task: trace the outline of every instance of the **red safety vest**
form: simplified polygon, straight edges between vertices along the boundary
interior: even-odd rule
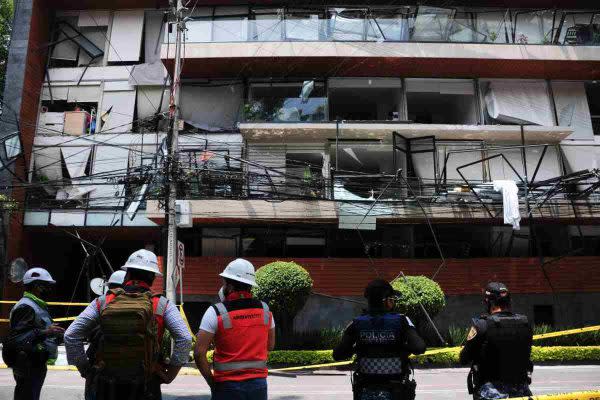
[[[164,319],[164,315],[167,309],[168,301],[165,297],[158,294],[153,294],[152,300],[153,304],[153,310],[157,325],[157,335],[158,343],[162,343],[165,329]],[[99,313],[110,303],[113,301],[116,296],[111,293],[96,299],[96,305]],[[133,281],[128,281],[124,286],[138,286],[150,290],[150,287],[145,282]]]
[[[231,381],[241,381],[267,377],[268,339],[269,332],[272,322],[272,315],[265,303],[253,298],[250,292],[235,292],[228,295],[225,302],[213,305],[218,317],[218,327],[215,336],[215,349],[213,359],[214,378],[216,382]]]

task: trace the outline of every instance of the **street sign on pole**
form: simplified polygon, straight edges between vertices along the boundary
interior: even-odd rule
[[[185,247],[183,242],[179,241],[177,241],[177,267],[181,269],[185,269]]]

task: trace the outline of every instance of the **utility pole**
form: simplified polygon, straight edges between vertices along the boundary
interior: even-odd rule
[[[170,107],[171,129],[168,141],[169,146],[168,163],[169,167],[168,172],[168,195],[166,211],[166,218],[168,222],[167,254],[165,279],[166,281],[166,297],[175,304],[176,300],[176,286],[173,280],[174,272],[176,268],[177,234],[176,204],[177,194],[178,169],[178,143],[180,96],[181,52],[182,38],[184,27],[183,11],[184,7],[181,0],[170,0],[175,19],[176,38],[174,67],[172,79],[172,95],[170,101]]]

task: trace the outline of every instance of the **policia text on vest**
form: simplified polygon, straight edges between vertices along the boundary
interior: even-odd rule
[[[399,295],[388,282],[378,279],[370,283],[365,290],[365,296],[369,302],[369,309],[362,315],[354,319],[344,332],[341,342],[333,351],[333,356],[335,360],[347,359],[356,353],[358,366],[353,375],[352,385],[355,400],[413,400],[415,396],[416,383],[411,375],[412,370],[409,360],[409,354],[421,354],[426,350],[424,341],[419,337],[414,326],[408,317],[391,312],[394,305],[394,297]]]

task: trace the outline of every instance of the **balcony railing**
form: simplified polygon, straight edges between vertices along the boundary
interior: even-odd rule
[[[295,9],[268,9],[254,8],[245,14],[207,17],[193,17],[187,21],[186,42],[191,43],[214,42],[260,42],[279,41],[300,42],[329,41],[422,42],[570,45],[600,45],[600,10],[574,12],[562,10],[484,9],[464,9],[423,6],[400,6],[391,8],[346,8],[334,7]],[[173,34],[165,35],[165,41],[174,42]]]

